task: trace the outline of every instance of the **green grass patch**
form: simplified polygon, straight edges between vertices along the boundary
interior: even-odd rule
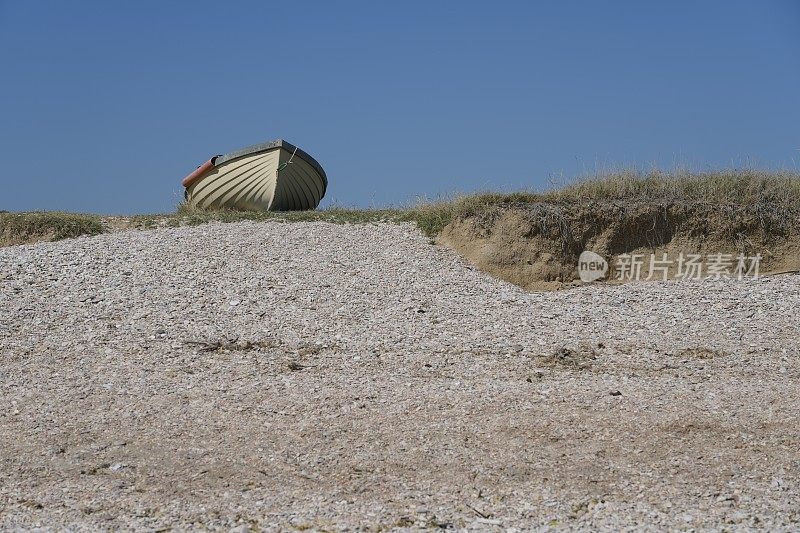
[[[5,246],[43,241],[54,241],[86,235],[102,234],[104,230],[100,216],[55,212],[24,212],[22,213],[0,213],[0,245]]]
[[[311,222],[318,221],[341,224],[390,223],[415,222],[426,235],[435,236],[451,221],[454,214],[454,202],[448,201],[434,202],[420,201],[416,205],[396,208],[374,209],[366,209],[331,207],[316,210],[302,211],[286,211],[270,212],[240,211],[228,209],[207,210],[194,208],[183,202],[174,216],[180,225],[196,225],[214,221],[223,222],[260,221]]]
[[[410,210],[401,208],[377,209],[364,209],[331,207],[317,210],[297,211],[241,211],[229,209],[221,209],[207,210],[194,208],[182,202],[174,216],[178,218],[181,225],[196,225],[214,221],[222,222],[257,221],[311,222],[318,221],[334,223],[355,223],[401,222],[412,220]]]

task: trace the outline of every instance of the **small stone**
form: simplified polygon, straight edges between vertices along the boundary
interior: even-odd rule
[[[617,390],[613,390],[608,393],[612,396],[622,396],[622,395],[621,391]]]

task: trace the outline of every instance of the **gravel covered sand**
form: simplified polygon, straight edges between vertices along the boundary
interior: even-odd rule
[[[528,293],[471,268],[452,251],[433,245],[412,225],[344,225],[274,222],[222,224],[121,233],[0,250],[0,529],[237,529],[469,528],[481,530],[667,528],[796,530],[800,525],[800,277],[789,275],[745,281],[670,282],[588,287],[561,292]]]

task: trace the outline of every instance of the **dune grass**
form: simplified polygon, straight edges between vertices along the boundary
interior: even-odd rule
[[[482,216],[506,208],[537,204],[552,204],[568,207],[594,204],[617,203],[628,205],[645,204],[666,205],[671,204],[731,207],[787,215],[800,210],[800,174],[785,172],[725,170],[705,173],[682,172],[670,173],[658,171],[647,173],[632,171],[617,172],[576,181],[569,185],[541,192],[526,191],[507,193],[478,193],[434,201],[424,199],[405,207],[380,209],[329,208],[313,211],[287,212],[244,212],[229,210],[198,210],[181,203],[176,214],[186,224],[198,224],[210,221],[233,222],[243,220],[322,221],[337,223],[415,222],[426,235],[433,237],[455,219]]]
[[[104,231],[100,216],[57,212],[25,212],[23,213],[0,213],[0,246],[5,246],[43,241],[54,241],[86,235],[96,235]]]
[[[730,209],[740,209],[780,218],[795,220],[800,214],[800,173],[750,170],[723,170],[703,173],[691,172],[651,172],[621,171],[579,180],[565,186],[539,192],[483,193],[465,195],[434,201],[423,199],[406,206],[375,209],[332,207],[310,211],[278,212],[245,212],[226,209],[214,210],[200,210],[182,203],[175,213],[160,215],[140,215],[127,218],[124,227],[144,229],[167,226],[196,225],[211,222],[263,221],[353,223],[414,222],[426,235],[433,237],[454,220],[476,216],[487,217],[509,208],[539,205],[556,205],[566,210],[583,206],[610,204],[625,206],[646,205],[700,205]],[[108,226],[100,216],[52,212],[33,212],[29,213],[0,213],[0,246],[102,233]]]
[[[412,219],[429,235],[436,235],[453,220],[485,215],[503,209],[541,204],[557,205],[568,209],[597,204],[617,204],[622,206],[655,205],[708,206],[771,214],[777,217],[796,217],[800,215],[800,174],[791,172],[745,171],[730,170],[705,173],[668,173],[657,171],[646,173],[631,171],[614,173],[577,181],[565,186],[541,192],[483,193],[461,196],[450,200],[437,202],[423,202],[412,208]]]
[[[800,174],[791,172],[774,172],[751,170],[730,170],[702,173],[687,172],[667,173],[656,171],[650,173],[624,172],[603,176],[593,179],[580,181],[562,188],[544,193],[542,197],[544,201],[562,202],[611,201],[643,201],[659,203],[705,203],[719,205],[747,206],[758,205],[798,206],[800,199]]]

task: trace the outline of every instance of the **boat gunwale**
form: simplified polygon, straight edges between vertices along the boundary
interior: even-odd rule
[[[281,148],[295,154],[304,160],[318,172],[324,182],[323,195],[326,191],[328,183],[327,177],[321,166],[313,157],[303,150],[288,142],[282,139],[278,139],[273,141],[252,145],[226,154],[216,156],[212,158],[213,164],[216,167],[226,162],[249,155],[270,151]]]

